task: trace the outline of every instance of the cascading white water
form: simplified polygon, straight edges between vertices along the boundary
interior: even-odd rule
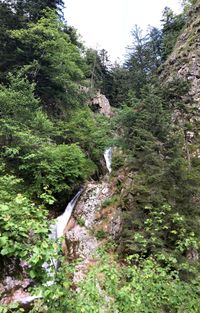
[[[83,190],[82,188],[69,203],[66,208],[63,214],[57,217],[56,219],[56,223],[50,226],[51,231],[50,238],[54,240],[55,240],[63,236],[64,234],[64,230],[69,221],[70,218],[72,214],[74,208]]]
[[[111,148],[107,148],[104,153],[104,157],[106,164],[107,170],[108,168],[108,170],[110,174],[112,170],[111,166],[112,162],[112,148],[110,147]]]
[[[83,191],[83,189],[81,189],[69,203],[66,208],[63,214],[57,217],[55,221],[55,224],[51,224],[50,227],[50,239],[54,240],[55,241],[64,235],[64,230],[67,225],[72,214],[74,208],[80,196]],[[57,259],[52,259],[50,263],[50,264],[46,262],[43,264],[43,267],[50,277],[54,277],[54,269],[52,272],[52,268],[57,269],[58,269],[59,265],[59,260]],[[46,285],[52,285],[54,282],[54,280],[48,281]]]

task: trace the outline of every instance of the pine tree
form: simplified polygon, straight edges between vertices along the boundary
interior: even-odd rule
[[[62,12],[64,5],[64,4],[63,0],[16,0],[13,6],[19,19],[19,20],[23,20],[25,22],[32,21],[36,21],[44,15],[44,10],[48,9],[53,9],[57,11],[60,16],[62,16],[63,12]]]
[[[173,11],[169,8],[165,7],[163,14],[162,20],[161,20],[163,24],[162,31],[162,60],[164,61],[166,60],[168,55],[172,52],[173,48],[175,45],[177,38],[184,26],[186,21],[185,15],[183,14],[175,15]]]
[[[85,96],[79,92],[79,85],[84,77],[84,63],[80,54],[79,48],[72,44],[69,37],[62,29],[64,27],[62,22],[59,21],[54,11],[48,10],[42,18],[36,23],[29,23],[27,28],[13,31],[11,36],[18,41],[19,53],[19,59],[16,67],[21,69],[28,77],[32,81],[36,82],[36,93],[41,99],[43,104],[48,112],[56,115],[61,113],[64,110],[65,106],[69,107],[81,103],[81,99]]]

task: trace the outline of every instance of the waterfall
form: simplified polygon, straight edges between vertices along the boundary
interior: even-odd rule
[[[111,148],[107,148],[104,153],[104,157],[106,164],[107,170],[108,168],[108,170],[110,174],[112,170],[111,166],[112,160],[112,148],[110,147]]]
[[[82,188],[68,204],[63,214],[57,217],[55,221],[55,224],[51,224],[50,227],[50,236],[49,234],[50,239],[54,240],[55,241],[64,235],[64,230],[69,221],[70,218],[72,214],[74,208],[80,196],[83,191],[83,189]],[[50,277],[54,277],[54,270],[52,273],[52,269],[53,267],[56,271],[59,267],[59,260],[57,259],[52,259],[49,265],[47,262],[43,263],[42,267],[43,267]],[[54,283],[54,280],[48,281],[46,285],[50,285]]]
[[[71,216],[74,208],[83,190],[82,188],[68,204],[63,214],[57,217],[56,219],[56,223],[50,226],[51,231],[50,238],[54,240],[55,240],[63,236],[65,227],[68,223]]]

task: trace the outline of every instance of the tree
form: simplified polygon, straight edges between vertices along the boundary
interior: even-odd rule
[[[84,70],[84,64],[79,51],[78,47],[71,43],[68,35],[62,31],[63,24],[58,20],[56,14],[52,11],[47,11],[45,16],[40,19],[37,23],[31,23],[24,29],[16,30],[12,31],[12,37],[18,40],[18,48],[20,52],[17,67],[22,67],[28,78],[36,83],[36,93],[41,99],[44,106],[49,113],[56,115],[62,114],[65,108],[80,104],[83,98],[83,94],[79,92],[79,87],[84,77],[83,68]]]
[[[6,0],[0,2],[0,18],[1,22],[0,31],[0,43],[1,47],[0,56],[0,65],[1,69],[0,76],[0,82],[6,82],[6,75],[9,71],[13,70],[16,64],[21,64],[22,60],[22,57],[19,53],[18,39],[13,37],[11,34],[12,30],[27,28],[27,25],[30,21],[35,22],[40,18],[45,15],[45,9],[52,9],[61,14],[64,4],[62,0],[49,1],[49,0],[42,1],[28,0],[20,0],[14,1],[10,0]]]
[[[169,101],[173,102],[172,89],[167,87],[164,91],[158,87],[152,86],[146,86],[142,94],[142,100],[132,97],[129,101],[128,106],[123,107],[120,111],[116,124],[122,135],[120,145],[128,156],[126,164],[130,169],[133,174],[133,182],[125,191],[122,202],[124,221],[124,227],[122,232],[121,245],[123,253],[141,253],[143,248],[143,244],[153,236],[148,233],[147,237],[138,239],[140,237],[134,239],[133,233],[138,232],[144,236],[145,220],[149,218],[149,214],[144,207],[157,207],[158,213],[161,207],[166,204],[172,208],[172,213],[181,215],[184,220],[185,234],[190,234],[193,230],[198,235],[198,204],[196,203],[199,193],[197,168],[189,168],[184,147],[184,136],[183,132],[172,124],[170,118],[170,110]],[[153,248],[147,247],[143,256],[147,257],[150,253],[154,253],[160,249],[165,249],[172,252],[176,245],[174,240],[171,244],[166,230],[158,240],[158,246],[154,241]],[[178,258],[182,257],[183,252],[181,250]],[[169,91],[170,97],[165,96]],[[165,217],[169,219],[169,213]],[[154,225],[153,230],[158,228]],[[165,220],[164,224],[168,224]]]
[[[116,63],[111,67],[110,74],[110,79],[108,85],[107,83],[108,90],[107,94],[112,106],[116,107],[120,107],[125,101],[127,99],[130,87],[129,80],[129,73],[127,69],[120,65]]]
[[[186,19],[184,14],[175,15],[173,11],[169,8],[165,7],[163,14],[162,20],[161,20],[163,24],[162,29],[162,61],[166,61],[167,57],[172,51],[175,45],[177,39],[186,22]]]
[[[86,77],[91,80],[90,81],[90,86],[91,90],[98,89],[100,89],[103,94],[107,95],[108,92],[109,94],[109,87],[108,87],[110,79],[109,64],[110,64],[108,55],[107,50],[103,49],[99,51],[93,49],[89,49],[86,51],[85,58],[86,64],[88,65],[86,73]]]
[[[63,0],[18,0],[14,2],[13,6],[17,16],[19,20],[23,21],[25,23],[32,21],[36,21],[41,18],[44,14],[44,10],[48,9],[52,9],[56,11],[62,16],[62,12],[64,5],[64,4]]]
[[[129,50],[129,54],[124,66],[128,71],[128,75],[129,89],[135,93],[137,97],[141,97],[141,92],[143,87],[150,82],[153,76],[156,72],[161,63],[161,32],[156,28],[150,28],[146,35],[143,35],[142,31],[136,24],[132,32],[133,39],[133,43]]]
[[[0,76],[0,82],[5,82],[6,80],[6,74],[10,69],[10,68],[16,64],[16,57],[17,53],[16,51],[17,47],[16,40],[12,39],[10,35],[10,30],[16,29],[21,27],[21,25],[16,15],[13,10],[13,6],[11,1],[6,1],[8,2],[1,2],[0,5],[0,18],[1,22],[0,29],[0,47],[1,45],[0,54],[0,69],[1,67]]]

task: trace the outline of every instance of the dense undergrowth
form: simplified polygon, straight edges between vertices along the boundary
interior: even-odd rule
[[[192,1],[186,1],[184,13],[176,15],[169,9],[164,10],[162,30],[151,28],[145,37],[137,26],[133,31],[133,47],[124,65],[112,67],[107,63],[105,50],[100,52],[85,48],[80,41],[75,30],[63,23],[60,14],[61,1],[53,1],[51,6],[47,1],[4,1],[0,6],[2,21],[0,28],[1,57],[0,90],[0,161],[0,262],[5,269],[1,272],[6,276],[6,268],[11,261],[23,260],[29,263],[28,273],[35,283],[32,293],[42,295],[30,312],[55,312],[99,313],[103,312],[194,313],[198,313],[199,283],[198,252],[199,244],[199,159],[194,152],[199,145],[198,127],[185,119],[187,109],[183,100],[189,89],[188,83],[176,79],[164,86],[159,80],[158,70],[171,52],[178,37],[188,20],[188,11]],[[75,263],[69,264],[64,261],[55,275],[55,284],[47,285],[49,278],[42,265],[57,257],[60,246],[49,241],[49,210],[55,215],[90,177],[99,177],[102,173],[100,160],[106,147],[116,145],[111,183],[115,183],[116,195],[104,203],[103,207],[112,205],[112,201],[122,209],[122,231],[119,239],[114,242],[110,239],[99,253],[98,262],[89,271],[78,292],[72,282]],[[114,107],[114,117],[110,120],[92,112],[88,104],[98,87],[107,95]],[[11,308],[0,306],[1,312],[23,312],[15,303]],[[181,123],[172,123],[173,113],[178,110],[181,117]],[[192,129],[196,136],[192,142],[188,141],[187,132]],[[133,177],[131,183],[126,184],[126,175]],[[98,233],[99,241],[107,236]],[[119,178],[121,172],[125,172],[124,179]],[[59,5],[59,11],[51,10]]]

